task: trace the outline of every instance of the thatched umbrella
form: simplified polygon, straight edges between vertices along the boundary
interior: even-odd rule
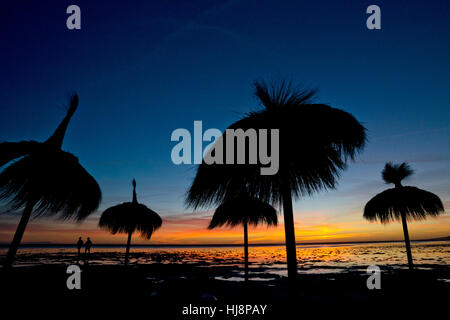
[[[161,217],[155,212],[144,205],[137,202],[136,187],[136,182],[133,178],[133,198],[132,202],[126,202],[109,208],[104,211],[99,221],[99,227],[108,230],[113,234],[120,233],[124,233],[128,234],[125,261],[125,265],[127,267],[132,234],[136,231],[140,232],[141,238],[150,239],[154,231],[161,227],[162,223]]]
[[[243,194],[234,198],[228,199],[215,210],[213,217],[208,228],[211,229],[225,225],[229,227],[234,227],[242,224],[244,228],[244,243],[245,265],[245,280],[248,281],[248,225],[252,225],[265,224],[269,226],[276,226],[278,221],[276,210],[271,205],[250,196]]]
[[[64,219],[74,218],[81,221],[98,208],[101,198],[101,191],[96,181],[78,162],[78,158],[71,154],[61,150],[63,140],[68,124],[78,105],[78,97],[75,93],[70,99],[68,111],[65,117],[51,137],[46,142],[26,141],[13,143],[9,142],[0,143],[0,167],[10,164],[0,173],[0,200],[7,200],[10,210],[17,210],[24,208],[20,221],[11,244],[4,265],[5,269],[11,266],[30,217],[54,216]]]
[[[392,221],[402,221],[405,242],[409,268],[413,270],[413,263],[407,224],[407,220],[423,220],[430,216],[434,217],[444,212],[443,204],[438,196],[430,192],[414,187],[401,185],[401,181],[406,178],[412,175],[413,171],[407,163],[403,163],[399,165],[395,165],[391,163],[387,163],[382,173],[382,177],[385,182],[389,184],[394,184],[395,188],[385,190],[374,197],[365,205],[364,212],[364,218],[370,221],[374,221],[379,220],[381,223],[386,224]]]
[[[366,130],[351,114],[324,104],[313,103],[314,92],[299,90],[291,86],[291,84],[283,81],[278,85],[267,86],[264,82],[255,82],[255,94],[263,107],[261,111],[252,112],[242,119],[231,125],[228,129],[279,129],[279,171],[273,175],[261,175],[260,168],[268,166],[259,159],[256,164],[241,164],[237,165],[213,163],[208,165],[203,159],[187,195],[187,204],[193,208],[214,206],[221,204],[233,185],[246,185],[250,195],[283,208],[286,242],[288,273],[290,279],[295,279],[297,271],[296,248],[292,198],[308,195],[320,190],[335,187],[340,171],[345,168],[349,159],[353,159],[364,146],[366,139]],[[208,156],[214,156],[216,143],[209,151]],[[218,143],[226,144],[226,137],[224,133]],[[263,138],[258,132],[258,140]],[[248,155],[249,148],[247,143],[246,150]],[[269,154],[274,151],[269,147]]]

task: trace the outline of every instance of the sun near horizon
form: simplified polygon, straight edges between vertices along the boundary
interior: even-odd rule
[[[378,223],[370,223],[364,220],[356,214],[349,214],[353,219],[327,219],[327,215],[314,213],[302,214],[295,214],[296,236],[297,244],[306,243],[351,242],[380,241],[402,241],[403,237],[400,223],[392,223],[385,226]],[[234,245],[239,245],[243,243],[243,227],[229,228],[224,227],[211,230],[207,229],[211,214],[205,213],[180,215],[163,217],[163,226],[153,234],[151,241],[140,238],[138,233],[134,234],[132,244],[147,245],[209,245]],[[70,224],[47,219],[31,221],[23,241],[25,243],[75,244],[79,236],[85,238],[90,237],[95,244],[106,244],[121,245],[126,243],[126,234],[113,235],[97,227],[98,217],[93,216],[81,224],[75,223]],[[447,214],[436,218],[409,224],[411,240],[419,240],[441,238],[450,236],[450,218]],[[249,227],[249,244],[284,244],[284,227],[281,214],[279,218],[280,222],[277,227]],[[14,217],[0,229],[0,243],[9,243],[13,237],[18,218]]]

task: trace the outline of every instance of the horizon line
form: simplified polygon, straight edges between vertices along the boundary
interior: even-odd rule
[[[231,244],[197,244],[193,243],[181,244],[172,244],[164,243],[158,244],[152,243],[154,244],[132,244],[131,247],[232,247],[243,246],[243,243]],[[404,240],[375,240],[373,241],[346,241],[324,242],[306,242],[296,243],[296,245],[316,245],[339,244],[352,244],[375,243],[391,243],[404,242]],[[76,247],[76,244],[72,243],[64,243],[42,242],[28,242],[20,244],[20,247],[35,246],[33,247],[70,246]],[[450,236],[443,237],[428,239],[423,239],[411,240],[411,242],[438,241],[450,241]],[[117,247],[126,246],[126,244],[114,243],[100,243],[98,244],[93,244],[93,247]],[[260,246],[284,246],[286,243],[254,243],[248,245],[253,247]],[[0,247],[9,247],[10,243],[0,243]]]

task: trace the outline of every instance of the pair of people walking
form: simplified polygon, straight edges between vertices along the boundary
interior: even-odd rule
[[[89,237],[87,238],[86,242],[83,242],[82,237],[79,237],[78,242],[77,240],[78,256],[78,261],[80,260],[81,250],[84,245],[85,249],[85,253],[84,251],[85,257],[85,262],[87,259],[87,255],[90,254],[91,246],[92,246],[92,242]]]

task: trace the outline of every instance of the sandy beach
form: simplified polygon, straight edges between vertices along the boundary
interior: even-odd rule
[[[218,275],[226,276],[233,272],[232,267],[206,267],[197,265],[171,264],[155,264],[130,267],[126,269],[122,266],[82,266],[82,290],[68,290],[66,286],[66,267],[62,265],[23,267],[17,268],[10,272],[1,272],[2,293],[8,292],[1,300],[7,303],[19,300],[29,301],[37,305],[51,301],[55,311],[61,307],[80,306],[74,312],[85,310],[91,305],[98,311],[114,313],[114,307],[122,306],[131,309],[136,306],[137,314],[149,309],[154,314],[166,315],[171,319],[194,318],[182,315],[183,308],[190,305],[199,306],[214,305],[222,309],[227,305],[268,305],[264,319],[277,318],[286,313],[292,308],[312,311],[320,306],[327,306],[326,313],[335,308],[346,310],[352,307],[358,309],[366,305],[382,304],[399,310],[402,303],[426,305],[432,304],[443,305],[448,301],[450,290],[450,273],[447,267],[442,267],[412,272],[382,270],[382,290],[368,290],[366,284],[367,274],[357,272],[334,274],[308,274],[300,275],[295,288],[290,288],[285,278],[274,280],[252,280],[248,283],[214,279]],[[214,318],[233,318],[233,315],[223,313]],[[35,310],[39,313],[44,310]]]
[[[76,253],[73,248],[41,249],[25,249],[18,255],[17,266],[9,272],[1,271],[2,292],[7,294],[2,298],[4,302],[19,300],[29,301],[37,306],[52,301],[52,306],[58,307],[54,311],[79,306],[72,311],[82,313],[90,304],[98,312],[112,313],[121,312],[120,307],[137,310],[136,314],[146,314],[146,310],[173,319],[188,319],[209,318],[209,315],[183,315],[183,309],[198,306],[214,306],[218,308],[213,319],[231,319],[236,317],[229,311],[235,305],[267,306],[263,315],[246,315],[243,319],[258,319],[278,318],[282,315],[290,316],[290,310],[305,310],[324,313],[332,313],[336,310],[358,310],[375,305],[381,305],[400,311],[402,304],[425,306],[431,304],[445,306],[450,293],[450,271],[446,262],[448,252],[448,242],[415,244],[416,250],[421,252],[423,259],[417,263],[413,272],[407,271],[407,264],[381,264],[381,290],[368,290],[366,282],[369,276],[361,257],[364,251],[372,260],[375,253],[383,257],[390,256],[394,262],[396,249],[402,262],[401,244],[369,245],[325,247],[316,246],[297,249],[305,256],[310,249],[315,255],[315,266],[308,265],[300,266],[296,286],[289,286],[281,258],[276,256],[277,248],[250,248],[251,252],[256,252],[262,256],[260,260],[253,262],[250,267],[250,282],[243,282],[242,248],[223,248],[133,249],[130,257],[131,265],[126,268],[122,265],[123,257],[123,248],[94,249],[90,264],[80,260],[81,278],[81,290],[69,290],[66,285],[67,277],[67,266],[76,263]],[[440,259],[427,262],[427,250],[442,252]],[[360,251],[360,258],[346,261],[346,251]],[[335,262],[319,257],[318,252],[334,252]]]

